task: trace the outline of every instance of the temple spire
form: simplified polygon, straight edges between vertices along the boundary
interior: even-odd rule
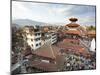
[[[71,18],[69,19],[71,22],[75,22],[79,20],[76,18]]]

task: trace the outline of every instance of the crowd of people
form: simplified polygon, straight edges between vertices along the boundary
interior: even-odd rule
[[[81,56],[71,55],[73,54],[67,54],[66,57],[66,65],[65,70],[69,71],[80,70],[84,70],[95,69],[96,67],[96,63],[95,58],[90,59],[89,57],[88,59]]]

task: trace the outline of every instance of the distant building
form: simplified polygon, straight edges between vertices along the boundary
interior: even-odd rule
[[[34,50],[39,49],[37,48],[41,47],[41,32],[38,27],[33,26],[35,27],[31,26],[25,26],[23,30],[24,30],[26,36],[24,37],[26,37],[26,41],[30,47]]]
[[[49,40],[50,42],[51,36],[52,35],[48,32],[46,32],[42,31],[41,40],[42,38],[42,45],[46,44]]]
[[[42,45],[48,42],[48,41],[52,42],[50,43],[53,44],[57,42],[57,33],[54,31],[50,31],[46,32],[42,32],[42,38],[41,36],[42,40]]]
[[[57,42],[57,34],[54,32],[52,32],[51,35],[51,44],[53,44]]]

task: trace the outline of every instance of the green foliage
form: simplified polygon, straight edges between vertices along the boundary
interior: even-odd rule
[[[90,26],[86,29],[90,31],[91,30],[96,30],[96,27],[91,25],[92,26]]]
[[[24,48],[26,44],[25,40],[23,39],[24,37],[23,38],[24,33],[22,29],[19,29],[15,32],[12,31],[12,50],[15,50],[13,51],[18,52]]]

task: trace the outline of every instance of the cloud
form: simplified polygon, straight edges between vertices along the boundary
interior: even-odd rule
[[[19,18],[27,18],[31,17],[31,13],[33,13],[29,11],[31,10],[29,10],[25,7],[24,7],[23,3],[19,2],[21,3],[13,2],[12,5],[12,13],[13,17],[18,19]]]
[[[80,15],[90,13],[94,13],[95,12],[95,8],[90,6],[78,6],[74,5],[72,9],[68,10],[70,11],[70,15],[75,14],[76,15]]]
[[[95,25],[95,17],[90,17],[84,18],[84,17],[80,19],[80,24],[85,25]]]
[[[14,19],[29,19],[38,21],[42,22],[53,23],[58,23],[56,22],[61,23],[69,23],[68,19],[71,17],[77,17],[79,19],[78,23],[83,24],[95,24],[95,7],[93,6],[89,6],[77,5],[61,4],[55,4],[43,3],[27,2],[19,2],[13,1],[12,4],[12,15]]]

